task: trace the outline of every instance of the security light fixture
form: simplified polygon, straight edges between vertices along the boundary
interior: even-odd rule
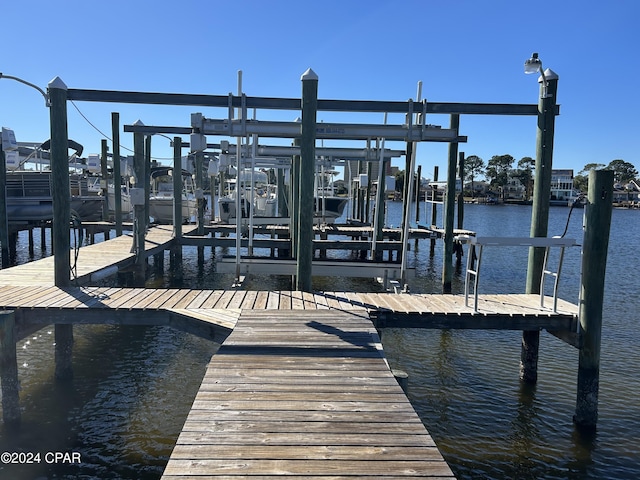
[[[524,73],[529,74],[540,73],[542,78],[543,88],[541,98],[547,98],[547,87],[548,85],[543,68],[542,67],[542,63],[538,56],[538,52],[533,52],[531,58],[525,61],[524,66]]]

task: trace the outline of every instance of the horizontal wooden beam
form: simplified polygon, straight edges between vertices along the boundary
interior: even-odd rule
[[[18,319],[17,340],[25,337],[40,329],[52,324],[97,324],[151,326],[168,326],[212,341],[221,342],[231,333],[231,329],[211,322],[202,322],[196,318],[162,309],[133,310],[127,309],[93,308],[86,308],[73,310],[52,308],[48,309],[36,308],[34,309],[17,309]]]
[[[543,329],[557,331],[562,330],[566,331],[575,330],[577,321],[574,316],[557,314],[553,315],[520,315],[493,313],[480,313],[467,312],[463,314],[425,313],[400,313],[380,310],[374,321],[376,328],[406,328],[429,329],[467,329],[490,330],[539,330]]]
[[[131,103],[144,104],[233,108],[291,110],[301,110],[301,98],[246,97],[229,95],[186,94],[78,89],[67,89],[67,100],[115,103]],[[454,103],[448,102],[426,102],[426,114],[462,114],[485,115],[538,115],[538,106],[534,104]],[[318,111],[370,112],[405,113],[421,113],[423,104],[410,101],[345,100],[344,100],[318,99]],[[559,106],[556,106],[556,115],[559,115]]]

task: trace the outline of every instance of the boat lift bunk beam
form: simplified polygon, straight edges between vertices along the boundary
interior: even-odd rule
[[[317,157],[330,157],[345,160],[379,161],[380,156],[380,150],[374,147],[368,148],[316,147],[316,151]],[[129,133],[160,134],[188,135],[193,133],[193,127],[150,126],[152,125],[124,125],[124,132]],[[257,155],[267,157],[290,157],[296,155],[300,155],[300,147],[292,146],[262,145],[258,145],[256,151]],[[389,159],[402,157],[406,153],[405,150],[389,149],[384,149],[382,153],[385,160]],[[207,143],[207,150],[222,150],[221,143]],[[237,145],[229,144],[226,148],[227,153],[231,155],[235,155],[237,151]],[[182,148],[190,148],[190,142],[181,142]],[[246,148],[243,148],[243,156],[245,156]]]

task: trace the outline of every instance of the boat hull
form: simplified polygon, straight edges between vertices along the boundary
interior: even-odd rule
[[[149,201],[149,215],[153,218],[156,223],[169,224],[173,224],[173,215],[174,211],[173,200],[174,200],[172,195],[170,196],[150,196]],[[182,201],[182,208],[181,223],[189,222],[196,215],[197,209],[196,200],[183,196]]]

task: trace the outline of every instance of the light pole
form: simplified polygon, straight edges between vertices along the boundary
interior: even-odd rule
[[[21,78],[9,75],[6,75],[0,72],[0,79],[9,79],[17,81],[33,88],[40,92],[44,98],[46,107],[50,107],[51,106],[48,94],[42,89],[36,85]]]
[[[549,203],[550,199],[553,147],[558,75],[550,69],[543,73],[542,64],[537,53],[533,53],[531,57],[524,63],[524,71],[528,74],[540,72],[540,96],[538,106],[538,113],[536,147],[535,176],[530,237],[546,237],[548,233]],[[539,330],[523,331],[520,371],[520,378],[527,383],[536,384],[539,343]],[[526,287],[526,294],[539,294],[544,260],[544,249],[531,247],[529,252]]]

